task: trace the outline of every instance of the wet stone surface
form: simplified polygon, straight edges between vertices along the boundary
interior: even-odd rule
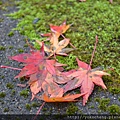
[[[7,69],[4,69],[0,68],[0,93],[5,93],[5,95],[4,97],[0,96],[0,114],[35,114],[39,108],[42,103],[43,102],[36,99],[35,99],[32,101],[30,101],[31,97],[31,93],[29,90],[28,95],[28,97],[24,98],[24,97],[20,95],[20,93],[23,89],[27,89],[26,88],[22,88],[17,86],[18,83],[20,83],[20,80],[18,79],[14,79],[14,78],[19,72],[19,71]],[[11,13],[17,10],[15,6],[14,5],[10,7],[7,7],[7,11],[1,10],[0,8],[0,18],[2,18],[4,20],[0,22],[0,46],[4,47],[4,49],[0,50],[0,65],[6,65],[21,68],[20,63],[8,59],[8,56],[19,54],[19,49],[23,49],[25,53],[29,51],[29,48],[24,47],[25,41],[25,37],[21,35],[20,35],[18,31],[14,31],[14,35],[10,37],[8,35],[13,28],[17,25],[17,20],[14,20],[4,15],[10,13]],[[101,114],[110,113],[107,111],[101,110],[99,107],[100,103],[94,99],[96,98],[100,98],[100,100],[104,98],[106,98],[110,100],[110,101],[107,106],[114,104],[120,106],[119,95],[114,95],[110,93],[107,91],[101,90],[101,92],[100,93],[98,87],[96,87],[94,92],[93,93],[90,97],[86,106],[83,106],[82,103],[82,99],[78,102],[73,104],[78,107],[78,111],[77,109],[76,113],[81,114]],[[72,103],[46,103],[42,110],[40,114],[66,114],[67,109],[68,111],[69,105]],[[9,83],[13,85],[13,88],[11,89],[8,88],[7,85]],[[28,106],[25,104],[29,104]]]

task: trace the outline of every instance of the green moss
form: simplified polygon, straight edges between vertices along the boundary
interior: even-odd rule
[[[71,53],[71,55],[70,53],[68,57],[57,56],[57,58],[60,63],[67,64],[67,66],[65,66],[65,69],[68,70],[77,68],[76,57],[76,56]]]
[[[0,77],[1,78],[3,79],[5,76],[3,75],[1,76]]]
[[[4,101],[1,101],[1,104],[4,104]]]
[[[0,10],[5,10],[6,12],[7,8],[6,7],[8,6],[8,2],[5,2],[5,3],[1,1],[0,2]]]
[[[78,114],[83,114],[82,110],[78,110]]]
[[[74,114],[78,111],[78,107],[76,106],[72,103],[71,103],[67,109],[66,112],[66,114],[72,114],[70,115]]]
[[[108,107],[108,112],[109,110],[110,114],[120,114],[120,106],[114,104]]]
[[[100,98],[97,97],[93,99],[97,102],[100,102]]]
[[[99,105],[98,107],[102,110],[106,111],[107,109],[108,104],[110,103],[110,99],[108,98],[102,98],[101,100],[100,98]]]
[[[12,32],[11,30],[8,34],[9,37],[12,37],[14,34],[13,30]]]
[[[98,114],[102,113],[102,110],[98,110]]]
[[[5,47],[0,45],[0,51],[4,51],[6,48]]]
[[[10,0],[8,1],[0,1],[0,10],[4,10],[7,11],[8,10],[7,7],[9,6],[10,7],[14,5],[15,5],[16,2],[14,0]]]
[[[39,120],[44,120],[44,116],[43,119],[41,116]],[[45,113],[45,115],[46,115],[46,114]]]
[[[4,112],[9,112],[9,108],[4,108]]]
[[[24,76],[23,78],[22,76],[20,79],[20,82],[24,82],[25,80]]]
[[[113,92],[111,93],[116,94],[120,93],[120,88],[116,87],[111,87],[109,88],[110,92]]]
[[[32,107],[40,107],[42,105],[39,103],[33,102],[32,105]]]
[[[20,96],[24,96],[22,97],[27,98],[29,94],[29,90],[28,89],[24,89],[26,90],[22,90],[20,93]]]
[[[6,95],[6,93],[4,92],[0,92],[0,98],[4,98]]]
[[[79,94],[80,93],[80,89],[78,88],[74,90],[76,94]]]
[[[107,86],[108,90],[113,93],[116,94],[120,92],[119,87],[120,89],[120,70],[119,68],[120,64],[119,60],[120,36],[120,32],[119,17],[120,13],[119,0],[114,1],[113,4],[109,4],[109,2],[104,0],[105,1],[95,0],[88,0],[85,2],[78,2],[75,0],[61,0],[63,1],[57,0],[56,1],[50,0],[30,0],[32,1],[26,0],[22,0],[17,2],[17,3],[19,7],[19,11],[9,15],[10,16],[16,19],[20,19],[20,20],[17,26],[18,27],[13,30],[19,30],[21,34],[25,35],[26,36],[32,40],[38,39],[41,40],[41,41],[47,39],[45,38],[40,37],[40,33],[46,33],[50,31],[48,25],[52,23],[52,24],[59,25],[65,20],[67,19],[67,23],[69,24],[73,23],[73,24],[70,28],[65,34],[66,38],[70,38],[72,44],[78,48],[78,49],[70,53],[71,54],[67,57],[57,56],[58,61],[62,63],[68,64],[68,66],[64,68],[67,70],[77,68],[77,63],[75,59],[77,57],[81,60],[89,64],[91,57],[95,40],[95,35],[97,34],[99,39],[99,43],[97,47],[92,65],[93,68],[98,66],[102,66],[105,68],[109,67],[114,68],[114,71],[110,71],[109,74],[110,73],[112,77],[107,76],[102,78]],[[104,99],[96,98],[95,100],[100,103],[99,108],[106,111],[107,110],[107,106],[109,103],[109,99],[105,100]],[[38,48],[40,47],[34,42],[33,43],[37,49]],[[73,107],[70,107],[73,111],[77,110]],[[40,21],[35,22],[36,18],[40,19],[38,20]],[[66,112],[70,112],[69,108]],[[23,93],[23,97],[25,95],[24,91]],[[101,88],[98,90],[101,91]]]
[[[13,89],[14,88],[13,84],[9,83],[7,83],[6,87],[10,89]]]
[[[12,49],[13,49],[13,46],[10,46],[7,48]]]
[[[16,91],[14,90],[12,90],[11,93],[12,96],[15,95]]]
[[[3,4],[1,0],[0,3],[1,6]]]
[[[94,105],[92,105],[88,107],[92,109],[93,107],[94,109]]]
[[[47,108],[43,108],[42,111],[45,111],[43,112],[47,111]]]
[[[40,37],[40,33],[46,33],[50,31],[48,25],[51,24],[60,25],[63,21],[67,19],[67,23],[69,24],[73,23],[73,24],[70,28],[65,34],[66,38],[70,38],[72,44],[78,48],[78,49],[72,52],[70,58],[68,57],[58,57],[59,62],[66,63],[68,64],[68,67],[66,67],[66,71],[67,70],[78,67],[76,62],[75,59],[76,55],[79,59],[88,63],[90,62],[91,55],[92,53],[95,40],[95,36],[97,33],[99,40],[99,44],[97,45],[97,49],[92,65],[93,68],[98,66],[102,66],[105,68],[109,66],[113,68],[114,68],[114,72],[112,71],[110,72],[112,77],[107,77],[103,80],[107,83],[107,87],[112,86],[116,86],[116,83],[118,88],[120,88],[120,84],[118,84],[119,80],[120,72],[120,68],[119,70],[120,63],[118,59],[119,57],[119,50],[120,46],[119,42],[120,32],[119,19],[120,9],[119,4],[119,0],[113,2],[113,4],[109,4],[109,2],[104,0],[105,1],[95,0],[88,0],[85,2],[79,2],[75,0],[71,1],[72,0],[61,0],[63,1],[57,0],[56,1],[50,0],[43,0],[45,1],[40,0],[36,0],[28,2],[28,0],[22,0],[17,2],[17,4],[20,8],[18,12],[13,13],[8,16],[10,16],[16,19],[20,19],[19,23],[18,23],[16,28],[13,30],[19,30],[21,34],[25,35],[26,36],[32,40],[38,39],[41,40],[41,41],[47,39],[45,38]],[[34,43],[36,48],[38,48],[38,46],[33,42]],[[35,20],[38,19],[37,21]]]
[[[24,44],[24,47],[28,47],[28,44]]]
[[[10,61],[8,61],[4,64],[9,65],[10,63]]]
[[[0,22],[3,22],[3,20],[4,19],[0,18]]]
[[[7,11],[7,8],[3,6],[2,9],[2,10]]]
[[[27,110],[31,110],[31,105],[30,104],[26,104],[26,108]]]
[[[18,51],[19,53],[23,53],[25,51],[23,49],[19,48]]]
[[[60,118],[60,114],[58,113],[56,114],[55,115],[54,119],[57,120],[61,119]]]
[[[120,97],[118,99],[120,102]]]

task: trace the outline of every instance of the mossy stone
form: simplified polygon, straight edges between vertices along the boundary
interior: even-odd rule
[[[110,99],[108,98],[102,98],[101,100],[100,98],[99,105],[98,107],[102,110],[106,111],[107,109],[108,104],[110,103]]]
[[[7,83],[6,87],[10,89],[13,89],[14,88],[13,84],[9,83]]]
[[[3,51],[7,49],[5,47],[0,45],[0,51]]]
[[[76,113],[78,111],[78,107],[72,103],[68,106],[68,107],[66,111],[66,114],[72,115]]]
[[[20,93],[20,96],[24,96],[22,97],[27,98],[29,94],[29,90],[28,89],[24,89],[26,90],[22,90]]]
[[[9,112],[9,108],[4,108],[4,112]]]
[[[26,104],[26,108],[27,110],[31,110],[31,105],[30,104]]]
[[[114,104],[108,107],[108,112],[109,110],[110,114],[120,114],[120,106]]]
[[[0,92],[0,98],[4,98],[6,95],[6,93],[4,92]]]
[[[8,35],[10,37],[12,37],[14,34],[13,30],[12,32],[11,30]]]

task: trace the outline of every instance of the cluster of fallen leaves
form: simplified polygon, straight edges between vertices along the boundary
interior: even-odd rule
[[[66,21],[64,21],[60,26],[50,25],[51,33],[41,34],[41,36],[48,37],[47,41],[48,39],[50,43],[50,45],[44,45],[44,50],[49,57],[50,57],[54,55],[55,58],[55,55],[62,55],[67,56],[66,52],[67,53],[73,50],[72,48],[66,48],[66,47],[69,43],[75,50],[75,47],[70,43],[70,39],[69,38],[65,38],[65,36],[63,35],[71,25],[66,25]],[[35,41],[41,46],[42,46],[42,42],[41,42],[37,40]],[[59,37],[62,36],[63,38],[64,39],[59,41]]]
[[[10,68],[22,71],[14,78],[18,78],[25,77],[27,81],[27,83],[23,85],[24,84],[20,84],[18,85],[22,87],[29,86],[32,93],[32,96],[31,101],[35,98],[37,98],[46,102],[69,102],[76,101],[80,100],[78,98],[82,96],[83,98],[83,105],[85,105],[94,88],[95,85],[101,86],[103,89],[107,89],[102,79],[103,74],[104,75],[110,75],[99,68],[96,68],[92,69],[91,67],[92,61],[98,40],[96,36],[96,41],[90,64],[84,63],[86,62],[80,61],[77,57],[76,60],[78,64],[78,68],[69,71],[65,71],[63,67],[63,66],[67,66],[64,64],[58,63],[56,59],[56,55],[62,55],[67,56],[67,52],[71,52],[70,51],[75,49],[75,47],[70,43],[70,39],[69,38],[65,38],[64,34],[71,25],[66,25],[66,22],[63,22],[60,26],[50,25],[51,32],[46,34],[42,34],[42,36],[46,36],[49,41],[50,45],[45,45],[44,42],[41,42],[38,40],[35,41],[41,46],[40,50],[31,50],[30,53],[23,53],[15,56],[9,57],[10,59],[15,60],[19,62],[22,62],[24,66],[22,69],[5,66],[1,65],[1,68]],[[78,94],[67,94],[69,90],[70,91],[76,89],[76,88],[80,88],[80,93]],[[69,43],[73,48],[66,48]],[[64,40],[59,40],[60,36],[62,36]],[[38,96],[38,92],[39,93],[41,92],[42,96]]]

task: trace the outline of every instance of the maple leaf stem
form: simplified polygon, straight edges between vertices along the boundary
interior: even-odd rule
[[[38,117],[37,116],[40,112],[42,108],[45,104],[45,102],[43,102],[36,114],[36,116],[32,119],[34,120]]]
[[[61,35],[65,40],[65,37],[62,33]]]
[[[16,68],[8,66],[1,65],[0,68],[7,68],[15,70],[21,70],[23,69],[17,68]]]
[[[98,41],[98,36],[96,34],[96,41],[94,47],[94,48],[91,59],[88,69],[89,70],[92,64],[93,59],[96,49],[96,48]]]
[[[54,58],[57,62],[58,61],[54,52],[53,56],[54,54]]]
[[[114,68],[107,68],[107,69],[102,71],[107,72],[109,70],[114,70]]]
[[[70,41],[70,44],[69,42],[70,46],[74,48],[75,50],[76,48]]]
[[[27,44],[30,48],[35,50],[35,48],[29,43],[27,39],[26,38],[26,42]]]
[[[70,46],[74,48],[75,50],[76,48],[70,41],[69,45],[70,43]],[[61,36],[65,39],[66,39],[64,35],[62,33]]]

